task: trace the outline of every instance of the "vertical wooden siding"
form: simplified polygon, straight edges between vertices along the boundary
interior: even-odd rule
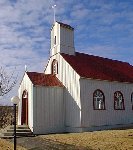
[[[51,73],[51,64],[54,58],[55,59],[58,61],[58,73],[57,78],[62,82],[65,87],[65,92],[64,96],[65,104],[66,108],[64,109],[66,110],[65,114],[65,125],[68,127],[80,127],[81,115],[80,95],[79,77],[79,76],[73,69],[64,59],[60,54],[59,54],[52,56],[45,70],[46,75]]]
[[[60,28],[60,48],[57,49],[60,50],[61,54],[62,53],[73,55],[75,54],[74,41],[74,31],[72,31],[72,30],[61,27]]]
[[[39,86],[35,86],[34,89],[35,96],[34,103],[34,133],[37,134],[49,133],[64,132],[64,115],[63,111],[64,109],[63,92],[63,88],[61,87],[53,87]]]
[[[113,82],[103,81],[99,81],[86,79],[82,79],[80,80],[81,86],[81,97],[82,115],[82,126],[85,127],[107,125],[126,124],[133,123],[133,113],[131,103],[131,94],[133,91],[133,84],[123,83]],[[106,110],[93,110],[93,92],[97,89],[101,89],[105,96],[105,104]],[[117,91],[121,91],[123,94],[124,98],[125,110],[114,110],[114,92]]]
[[[74,31],[60,26],[60,24],[56,22],[52,29],[51,34],[51,56],[52,56],[60,52],[60,53],[64,53],[72,55],[75,54],[74,41]],[[55,45],[54,41],[56,35],[56,43]]]

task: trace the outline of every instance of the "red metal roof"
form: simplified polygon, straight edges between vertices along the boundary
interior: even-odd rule
[[[30,79],[34,85],[47,86],[56,86],[63,87],[62,83],[57,79],[55,75],[49,74],[40,73],[34,72],[27,72],[27,74]]]
[[[119,61],[106,58],[104,58],[96,56],[80,53],[76,52],[74,57],[74,55],[61,54],[65,60],[69,63],[78,74],[82,77],[94,79],[106,80],[113,81],[125,82],[129,82],[133,83],[133,66],[132,66],[128,63]]]

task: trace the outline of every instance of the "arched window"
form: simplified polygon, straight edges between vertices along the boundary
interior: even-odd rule
[[[52,63],[52,74],[58,74],[58,64],[57,60],[54,59]]]
[[[22,98],[28,98],[28,94],[27,90],[24,90],[23,95],[22,93]]]
[[[104,93],[100,90],[98,89],[94,91],[93,96],[93,106],[94,110],[104,110],[105,108],[105,98]]]
[[[131,95],[131,99],[132,111],[133,109],[133,91]]]
[[[117,110],[124,110],[125,109],[124,106],[124,100],[123,95],[120,91],[116,91],[114,94],[114,109]]]

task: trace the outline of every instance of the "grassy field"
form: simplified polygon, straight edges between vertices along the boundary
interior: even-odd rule
[[[28,138],[28,141],[26,138],[27,143],[35,142],[40,141],[41,141],[42,144],[34,144],[37,146],[30,148],[30,150],[43,150],[41,149],[48,150],[92,150],[133,150],[133,129],[129,129],[127,130],[116,130],[100,131],[92,132],[78,133],[58,134],[42,135]],[[13,148],[13,144],[8,142],[8,141],[1,139],[0,140],[0,150],[12,150]],[[16,149],[19,150],[25,150],[24,148],[20,147]],[[26,145],[21,144],[21,146],[23,146],[27,149],[25,146]]]
[[[42,136],[42,138],[60,142],[61,143],[72,145],[76,146],[77,147],[87,148],[91,150],[133,150],[133,129],[128,129],[130,130],[116,130],[91,132],[80,133],[70,134],[58,134],[48,135]]]
[[[13,150],[13,144],[9,142],[4,139],[0,139],[0,150]],[[27,150],[25,148],[18,146],[17,145],[17,150]]]

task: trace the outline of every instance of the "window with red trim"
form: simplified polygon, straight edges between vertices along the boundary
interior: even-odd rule
[[[132,111],[133,109],[133,92],[131,95],[131,99]]]
[[[57,60],[54,59],[52,63],[52,74],[58,74],[58,64]]]
[[[114,109],[117,110],[124,110],[125,109],[124,104],[124,100],[123,95],[120,91],[116,91],[114,94]]]
[[[104,110],[105,108],[105,98],[104,93],[100,90],[98,89],[94,91],[93,96],[93,106],[94,110]]]

